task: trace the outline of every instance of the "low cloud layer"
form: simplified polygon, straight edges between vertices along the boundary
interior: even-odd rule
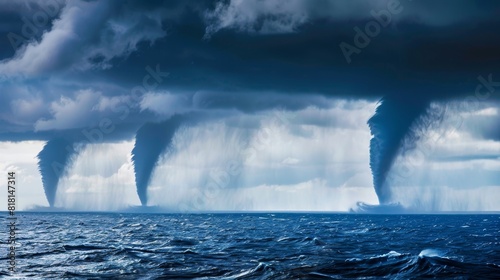
[[[105,69],[112,66],[109,61],[116,57],[123,57],[128,55],[137,48],[137,44],[142,41],[152,42],[166,34],[162,29],[160,16],[153,13],[145,14],[138,13],[123,7],[116,1],[70,1],[60,5],[61,11],[58,18],[53,19],[50,30],[45,30],[39,40],[32,40],[18,48],[13,58],[5,59],[0,65],[0,72],[5,76],[26,75],[39,75],[62,70],[83,70],[95,68]],[[36,19],[35,13],[32,18]]]

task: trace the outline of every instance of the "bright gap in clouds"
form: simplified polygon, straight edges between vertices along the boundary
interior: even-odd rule
[[[25,209],[30,208],[36,205],[48,206],[43,189],[40,175],[38,169],[36,156],[43,147],[44,141],[25,141],[23,142],[0,142],[0,170],[5,180],[8,172],[16,172],[16,201],[18,209]],[[7,197],[7,192],[5,188],[0,194],[1,205],[6,205]]]

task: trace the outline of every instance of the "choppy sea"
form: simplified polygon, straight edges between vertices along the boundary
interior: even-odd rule
[[[2,233],[2,255],[0,259],[1,277],[21,279],[358,279],[417,279],[428,278],[451,279],[500,279],[500,215],[393,215],[290,213],[182,214],[54,213],[39,213],[19,212],[18,217],[16,260],[16,273],[10,276],[7,272],[6,240],[7,230]],[[3,213],[0,222],[7,226],[7,216]]]

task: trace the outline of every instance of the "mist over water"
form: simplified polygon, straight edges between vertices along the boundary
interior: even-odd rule
[[[133,182],[133,169],[130,156],[130,151],[134,144],[130,142],[92,144],[86,145],[80,152],[69,169],[67,175],[60,179],[55,206],[68,210],[91,211],[114,211],[124,209],[131,205],[137,205],[139,201],[136,194]]]
[[[419,212],[464,211],[462,212],[470,211],[474,212],[479,211],[500,211],[500,207],[498,204],[498,195],[500,195],[500,186],[488,186],[465,189],[459,189],[455,187],[447,186],[420,186],[397,186],[392,189],[394,200],[398,201],[408,209],[408,211]]]
[[[373,184],[379,200],[381,204],[387,203],[391,201],[391,193],[386,181],[395,159],[402,147],[405,140],[410,142],[417,137],[413,134],[412,126],[419,117],[426,112],[429,101],[423,98],[413,99],[396,95],[394,96],[386,96],[381,99],[375,113],[368,122],[373,137],[370,142],[370,165],[373,176]]]

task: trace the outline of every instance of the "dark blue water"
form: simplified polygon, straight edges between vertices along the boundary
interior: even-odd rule
[[[353,278],[376,279],[410,279],[433,278],[458,279],[500,279],[500,215],[366,215],[344,214],[166,214],[18,213],[19,223],[17,260],[18,278],[60,279],[296,279],[338,279]],[[0,259],[2,275],[6,276],[7,260],[4,253]],[[0,222],[7,224],[4,214]],[[4,236],[1,247],[6,248]]]

